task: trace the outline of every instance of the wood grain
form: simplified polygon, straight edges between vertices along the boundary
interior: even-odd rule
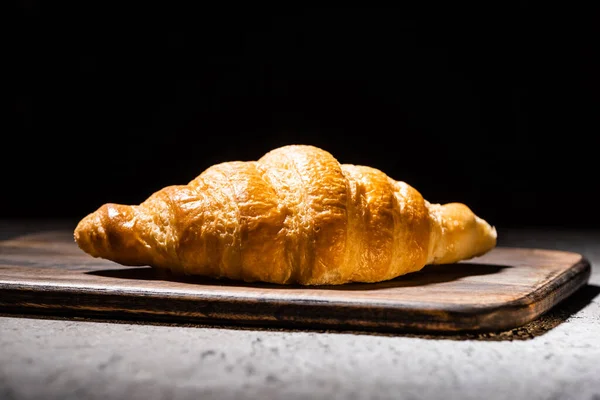
[[[382,283],[318,287],[282,286],[267,284],[250,284],[221,280],[193,278],[183,279],[161,274],[150,267],[126,267],[104,260],[91,258],[76,247],[70,231],[50,231],[14,237],[0,242],[0,310],[4,312],[30,313],[204,323],[225,322],[305,328],[362,329],[388,331],[431,332],[475,332],[511,329],[532,321],[587,283],[591,270],[589,262],[578,253],[536,249],[499,247],[482,257],[452,265],[428,266],[421,271]]]

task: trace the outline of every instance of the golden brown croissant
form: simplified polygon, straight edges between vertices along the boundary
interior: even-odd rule
[[[496,230],[462,203],[431,204],[407,183],[396,181],[375,168],[346,164],[342,165],[327,151],[308,145],[288,145],[270,151],[257,161],[238,161],[221,163],[210,167],[187,185],[169,186],[159,190],[138,206],[106,204],[80,221],[74,232],[75,241],[86,253],[125,265],[146,265],[170,270],[174,273],[284,284],[297,283],[306,285],[341,284],[348,282],[379,282],[419,270],[427,264],[451,263],[481,255],[496,246]]]

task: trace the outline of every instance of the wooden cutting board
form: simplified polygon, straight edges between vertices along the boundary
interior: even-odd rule
[[[93,258],[84,253],[75,245],[70,231],[51,231],[11,238],[0,242],[0,311],[7,313],[44,313],[58,315],[197,323],[236,323],[318,329],[322,328],[422,332],[496,331],[515,328],[535,319],[587,283],[591,269],[589,262],[577,253],[536,249],[499,247],[482,257],[453,265],[427,266],[422,271],[377,284],[357,284],[312,288],[243,283],[205,279],[176,280],[147,267],[125,267],[112,262]]]

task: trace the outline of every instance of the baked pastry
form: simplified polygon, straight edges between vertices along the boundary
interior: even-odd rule
[[[270,151],[257,161],[233,161],[213,165],[186,185],[168,186],[154,193],[139,205],[106,204],[80,221],[74,232],[75,241],[87,254],[130,266],[147,265],[185,275],[195,275],[253,282],[260,281],[280,284],[335,285],[350,282],[375,282],[387,280],[422,269],[427,264],[453,263],[484,254],[496,246],[496,229],[476,215],[463,203],[431,204],[407,183],[394,180],[381,171],[367,166],[340,164],[329,152],[310,145],[288,145]]]

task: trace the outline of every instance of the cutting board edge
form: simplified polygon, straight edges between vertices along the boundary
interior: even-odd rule
[[[579,261],[570,268],[545,284],[532,292],[519,298],[506,303],[491,304],[487,306],[489,312],[480,314],[481,318],[480,323],[481,329],[489,331],[515,328],[530,322],[541,316],[588,284],[591,274],[591,263],[587,258],[578,253],[569,252],[580,257]],[[518,324],[516,321],[511,324],[502,324],[501,321],[506,321],[505,314],[515,312],[523,313],[525,314]]]
[[[111,308],[105,305],[111,303],[110,296],[118,296],[121,302],[133,301],[141,304],[139,294],[115,293],[96,291],[90,292],[69,290],[60,287],[39,292],[25,285],[1,284],[0,310],[13,313],[34,312],[61,314],[77,314],[108,319],[121,317],[152,321],[207,323],[211,321],[218,321],[224,324],[263,325],[283,327],[306,328],[400,331],[415,332],[474,332],[497,331],[518,327],[535,319],[571,295],[587,283],[591,274],[591,263],[581,255],[579,262],[545,285],[525,296],[507,303],[501,303],[482,306],[471,305],[433,310],[422,307],[412,307],[406,304],[399,307],[389,304],[358,303],[324,304],[312,300],[262,302],[262,308],[256,308],[245,299],[206,299],[198,298],[192,299],[152,298],[154,307],[141,307],[137,309],[118,307],[119,300]],[[62,300],[83,295],[85,303],[77,305],[68,305]],[[355,315],[354,319],[345,318],[350,314]],[[511,313],[510,318],[506,318],[506,313]],[[385,318],[373,318],[378,315]]]

